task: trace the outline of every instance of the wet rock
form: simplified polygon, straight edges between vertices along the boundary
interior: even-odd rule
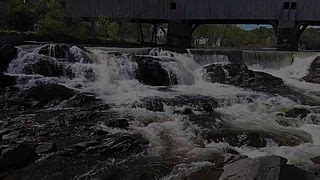
[[[305,81],[313,83],[317,83],[320,84],[320,57],[317,57],[313,62],[310,67],[309,70],[309,74],[303,78]]]
[[[266,73],[262,72],[258,72],[247,69],[249,68],[244,64],[228,64],[224,65],[218,64],[213,64],[205,67],[207,74],[206,72],[205,78],[209,81],[214,83],[216,82],[233,85],[238,87],[251,89],[253,90],[266,92],[271,93],[285,93],[290,90],[284,83],[281,78],[278,78]]]
[[[104,109],[105,110],[109,109],[109,106],[103,102],[104,101],[100,99],[95,97],[93,94],[85,93],[80,93],[82,94],[77,94],[73,97],[67,100],[66,105],[65,103],[64,107],[71,107],[84,108],[88,110],[100,109]]]
[[[129,124],[128,119],[124,118],[118,118],[109,120],[105,123],[106,125],[106,126],[114,128],[118,128],[125,129],[129,127]]]
[[[218,113],[214,112],[210,112],[212,113],[200,114],[194,114],[189,117],[189,121],[193,124],[199,127],[199,133],[203,138],[205,140],[209,142],[217,142],[219,141],[215,141],[216,137],[220,135],[222,132],[223,123],[220,118],[221,117]]]
[[[193,114],[193,113],[192,109],[187,107],[188,108],[185,108],[182,112],[183,115],[189,115]]]
[[[174,180],[182,180],[180,179],[187,180],[191,180],[195,179],[200,180],[205,180],[210,179],[214,180],[219,179],[219,178],[223,172],[223,170],[219,168],[216,167],[215,164],[207,162],[195,162],[197,163],[185,164],[181,164],[175,167],[171,174],[172,175],[169,175],[167,179]]]
[[[123,57],[123,53],[118,51],[110,51],[106,53],[112,56],[120,58],[122,55]]]
[[[282,166],[281,168],[279,180],[289,180],[287,179],[294,180],[312,180],[320,178],[313,177],[307,172],[293,165],[284,165],[286,166]]]
[[[311,158],[311,161],[316,164],[320,164],[320,156],[316,156],[318,157]]]
[[[257,132],[248,132],[250,133],[243,132],[245,133],[240,133],[236,136],[226,136],[227,142],[231,142],[232,145],[237,146],[246,146],[258,148],[261,147],[266,147],[268,139],[272,139],[271,138],[264,134],[260,134]],[[229,138],[231,139],[228,139]]]
[[[70,47],[68,45],[64,44],[48,44],[39,48],[38,53],[41,54],[55,58],[64,59],[68,59],[68,58],[70,54],[69,49]]]
[[[22,73],[27,74],[37,74],[42,75],[48,77],[60,77],[66,75],[67,77],[67,71],[61,62],[58,61],[52,58],[41,55],[35,54],[31,55],[29,55],[25,57],[23,64],[25,64],[25,65],[22,70]],[[71,74],[71,72],[68,73]]]
[[[87,54],[86,51],[78,47],[74,46],[72,46],[69,50],[69,54],[70,54],[67,60],[69,62],[73,63],[77,62],[82,63],[93,63],[93,62]]]
[[[27,165],[37,159],[37,155],[33,149],[28,145],[25,144],[21,144],[17,146],[10,149],[3,153],[2,157],[0,160],[0,170],[13,169],[20,168]]]
[[[302,119],[306,117],[307,115],[311,113],[311,111],[307,109],[303,108],[294,108],[290,110],[285,112],[284,115],[285,117],[298,118]]]
[[[156,86],[168,86],[178,84],[178,83],[177,79],[171,79],[169,76],[168,72],[163,68],[159,62],[162,60],[151,57],[143,56],[136,56],[133,58],[138,64],[138,71],[137,76],[136,78],[141,82],[147,85]]]
[[[212,97],[206,96],[196,95],[192,96],[188,96],[180,95],[182,96],[177,96],[169,99],[165,99],[164,101],[167,105],[172,106],[180,106],[178,107],[188,106],[193,108],[197,111],[211,112],[215,111],[213,110],[218,107],[218,103],[217,100]]]
[[[223,169],[224,171],[220,178],[221,180],[226,179],[230,180],[237,179],[277,179],[282,180],[294,178],[292,179],[299,179],[303,180],[307,178],[306,173],[299,169],[293,166],[287,165],[287,160],[281,157],[277,156],[264,156],[253,159],[249,158],[242,159],[238,161],[231,163],[225,165]]]
[[[150,111],[159,112],[163,112],[164,110],[163,100],[162,98],[154,97],[148,97],[143,99],[139,102],[137,102],[133,104],[133,108],[144,108]]]
[[[170,173],[174,165],[173,163],[166,159],[159,158],[159,157],[137,156],[138,157],[133,157],[110,168],[105,172],[103,178],[106,179],[126,179],[130,180],[137,179],[147,179],[145,180],[159,179],[164,176]]]
[[[220,66],[209,66],[207,69],[207,80],[208,80],[213,83],[217,82],[219,83],[223,83],[225,82],[227,77],[225,72],[223,68]]]
[[[183,107],[187,106],[191,108],[192,110],[206,112],[213,112],[216,107],[217,109],[218,105],[218,104],[217,100],[212,97],[199,95],[190,96],[180,95],[181,96],[176,96],[171,98],[153,97],[148,97],[143,99],[139,102],[135,103],[134,106],[138,107],[142,107],[152,111],[163,111],[163,104],[174,107]]]
[[[39,154],[44,154],[52,152],[56,150],[56,144],[52,143],[43,143],[45,144],[40,144],[40,145],[36,147],[36,152]]]
[[[6,71],[8,66],[12,59],[13,60],[16,56],[17,52],[17,48],[13,47],[15,46],[9,45],[3,45],[5,46],[0,46],[0,73]]]
[[[306,143],[312,141],[311,135],[302,131],[298,131],[294,133],[284,132],[271,132],[260,130],[246,130],[238,129],[235,127],[229,127],[224,123],[221,129],[221,133],[217,134],[214,134],[214,136],[210,136],[210,140],[217,142],[228,142],[230,145],[239,147],[244,146],[248,146],[257,148],[264,147],[268,144],[268,142],[274,143],[280,146],[296,146],[302,143]]]
[[[57,84],[38,84],[38,85],[29,89],[24,92],[20,98],[21,98],[27,102],[35,102],[30,106],[35,107],[42,107],[51,103],[55,104],[59,104],[60,103],[64,100],[66,100],[74,96],[75,92],[72,90],[64,86]]]
[[[91,156],[93,155],[97,155],[105,157],[113,157],[122,158],[129,155],[143,152],[146,148],[149,142],[143,137],[139,134],[130,134],[116,133],[118,134],[109,135],[104,139],[100,141],[90,141],[95,143],[87,143],[83,146],[79,146],[79,145],[73,147],[77,147],[72,149],[72,154],[77,154],[81,153],[86,154]],[[70,153],[69,152],[66,156],[70,155]]]
[[[5,74],[0,73],[0,88],[4,88],[6,87],[15,85],[16,78],[8,75],[3,75]]]

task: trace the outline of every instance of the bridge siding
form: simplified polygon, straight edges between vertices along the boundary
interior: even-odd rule
[[[105,16],[113,18],[129,18],[145,20],[171,20],[175,19],[180,20],[227,20],[261,20],[270,21],[279,20],[283,17],[285,12],[282,8],[284,1],[290,1],[288,0],[176,0],[177,6],[177,10],[169,10],[170,4],[173,0],[67,0],[67,11],[71,17],[94,17]],[[295,15],[293,13],[291,19],[295,19],[298,21],[318,21],[320,18],[320,0],[289,0],[298,2],[298,8]]]

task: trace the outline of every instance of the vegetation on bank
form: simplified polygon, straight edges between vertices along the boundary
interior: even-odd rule
[[[263,27],[249,31],[247,31],[237,26],[233,25],[202,25],[194,32],[194,39],[198,39],[202,37],[208,37],[209,41],[206,46],[212,46],[217,45],[218,40],[220,45],[220,46],[227,47],[245,47],[252,48],[271,47],[275,47],[277,39],[273,30],[269,28]]]
[[[137,42],[138,32],[138,25],[129,22],[112,20],[103,17],[87,20],[66,18],[64,7],[64,3],[60,0],[41,0],[37,3],[33,5],[30,1],[16,0],[3,0],[0,4],[0,28],[2,34],[9,31],[28,32],[33,32],[23,36],[28,40],[32,40],[32,38],[38,38],[41,40],[60,39],[81,42],[87,42],[98,41],[102,43],[107,42],[129,42],[133,43]],[[194,32],[193,41],[203,38],[207,41],[199,46],[208,47],[218,46],[225,47],[262,48],[272,48],[276,46],[277,39],[272,28],[261,27],[250,31],[247,31],[235,25],[202,25]],[[315,28],[308,28],[300,38],[301,47],[307,49],[320,49],[320,30]],[[144,39],[150,42],[152,34],[152,25],[145,23],[142,27],[144,34]],[[165,42],[160,40],[157,42]]]

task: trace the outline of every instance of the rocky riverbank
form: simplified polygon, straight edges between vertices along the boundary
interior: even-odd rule
[[[72,47],[65,44],[53,44],[24,50],[20,48],[18,54],[14,53],[16,49],[12,47],[6,47],[1,50],[1,67],[5,74],[0,74],[0,149],[2,153],[0,160],[0,177],[6,179],[62,179],[81,178],[116,179],[239,179],[247,178],[254,179],[319,179],[320,168],[317,164],[319,154],[308,149],[303,151],[310,151],[306,157],[308,165],[300,166],[302,162],[291,164],[294,160],[274,154],[268,154],[253,156],[244,151],[263,151],[269,148],[290,148],[294,151],[305,145],[317,149],[317,141],[312,134],[300,128],[309,125],[315,128],[319,126],[318,110],[314,104],[318,101],[288,85],[281,78],[265,73],[253,71],[247,65],[238,63],[210,64],[203,67],[194,63],[189,55],[182,61],[178,60],[181,55],[173,52],[160,53],[156,56],[128,54],[105,51],[98,49],[91,50]],[[197,76],[192,74],[197,67],[202,71]],[[312,64],[310,73],[314,75],[315,69]]]

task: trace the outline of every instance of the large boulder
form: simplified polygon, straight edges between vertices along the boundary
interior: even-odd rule
[[[224,171],[219,180],[227,180],[246,179],[250,179],[263,180],[267,179],[282,180],[290,179],[295,180],[304,180],[308,178],[307,173],[291,165],[287,165],[287,160],[279,156],[264,156],[253,159],[249,158],[245,158],[225,165],[223,169]]]
[[[176,77],[174,77],[170,76],[169,72],[163,68],[160,62],[163,61],[163,60],[147,56],[134,56],[133,59],[137,62],[138,66],[137,79],[141,82],[147,85],[156,86],[168,86],[178,84],[178,81]]]
[[[0,160],[0,172],[3,170],[20,168],[27,165],[32,162],[38,157],[34,149],[32,148],[28,145],[24,144],[21,144],[17,146],[9,149],[2,154],[2,158]]]
[[[303,78],[305,81],[313,83],[317,83],[320,84],[320,57],[317,57],[313,62],[310,67],[309,70],[309,74]]]
[[[281,78],[275,77],[269,74],[262,72],[258,72],[247,69],[249,68],[244,64],[228,64],[224,65],[218,64],[213,64],[205,67],[206,72],[205,77],[207,80],[213,83],[221,83],[233,85],[238,87],[251,89],[256,91],[260,91],[272,93],[276,93],[283,94],[289,91],[288,87],[284,85],[284,83]]]
[[[15,46],[9,45],[3,45],[5,46],[0,46],[0,72],[2,72],[6,71],[8,66],[12,59],[14,59],[17,53],[17,48],[13,47]]]
[[[57,84],[38,84],[38,85],[29,89],[22,93],[20,99],[29,103],[31,103],[31,106],[40,108],[41,107],[52,104],[55,105],[59,104],[63,101],[69,99],[75,95],[74,91],[64,86]]]
[[[93,63],[93,62],[87,54],[86,51],[76,46],[72,46],[69,50],[69,57],[68,62],[75,63],[75,62],[84,63]]]
[[[26,56],[25,56],[23,61],[22,64],[23,64],[22,69],[22,73],[27,74],[37,74],[49,77],[59,77],[63,76],[68,72],[65,68],[62,63],[52,58],[45,56],[37,54],[30,54]]]
[[[69,57],[70,53],[69,49],[70,47],[68,45],[64,44],[46,44],[38,49],[38,54],[41,54],[55,58],[63,59],[67,59]]]

